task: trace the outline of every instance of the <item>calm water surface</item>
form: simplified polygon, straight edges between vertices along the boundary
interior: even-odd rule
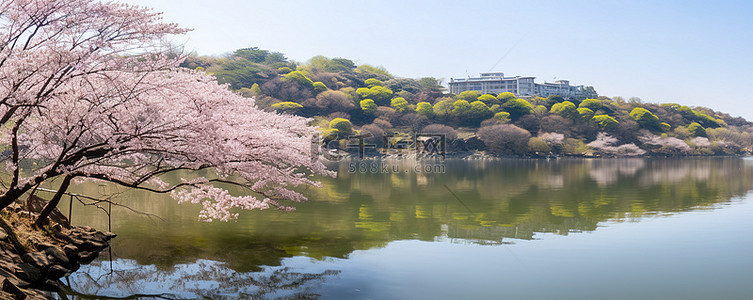
[[[323,178],[324,188],[306,190],[311,202],[299,204],[296,212],[257,211],[243,212],[236,223],[197,223],[198,205],[180,205],[165,196],[129,191],[117,196],[134,209],[159,216],[151,217],[113,208],[112,231],[120,235],[112,243],[111,260],[105,251],[99,259],[63,280],[82,298],[91,296],[124,297],[135,295],[174,298],[306,298],[319,296],[326,299],[748,299],[753,298],[753,160],[733,158],[676,159],[444,161],[444,173],[416,173],[411,162],[398,162],[399,173],[350,173],[349,161],[332,167],[340,170],[337,178]],[[72,223],[107,229],[107,215],[73,203]],[[78,193],[109,194],[121,192],[117,187],[89,184],[76,187]]]

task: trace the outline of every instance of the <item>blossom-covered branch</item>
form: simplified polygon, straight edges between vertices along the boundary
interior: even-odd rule
[[[318,185],[310,178],[312,174],[333,174],[309,155],[311,138],[316,132],[304,118],[265,112],[255,106],[253,100],[241,97],[216,82],[215,78],[202,72],[178,68],[183,57],[167,54],[161,46],[164,36],[186,32],[174,24],[162,23],[160,15],[143,8],[122,4],[91,1],[2,0],[0,5],[0,120],[5,125],[0,130],[0,144],[10,145],[10,155],[3,157],[9,172],[16,174],[0,196],[0,208],[6,206],[36,185],[59,176],[72,180],[106,180],[130,187],[169,192],[181,202],[199,202],[204,206],[200,217],[205,220],[230,220],[237,216],[231,209],[287,208],[274,200],[303,201],[304,197],[291,189],[298,185]],[[196,170],[212,168],[217,177],[170,185],[159,179],[159,175],[178,170]],[[233,196],[215,183],[238,181],[258,196]],[[35,161],[33,169],[19,171],[22,160]]]

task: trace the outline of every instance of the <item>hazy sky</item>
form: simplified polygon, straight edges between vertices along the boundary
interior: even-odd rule
[[[175,42],[186,44],[186,49],[203,55],[227,53],[239,48],[254,46],[283,53],[293,60],[304,61],[316,55],[349,58],[360,64],[365,63],[384,66],[396,76],[415,78],[428,76],[443,78],[474,76],[492,69],[506,74],[535,76],[539,82],[566,78],[575,84],[593,85],[599,94],[607,96],[639,97],[648,102],[675,102],[688,105],[703,105],[753,121],[753,1],[594,1],[472,1],[287,1],[127,0],[126,2],[147,6],[163,12],[166,20],[194,29],[187,36],[176,38]]]

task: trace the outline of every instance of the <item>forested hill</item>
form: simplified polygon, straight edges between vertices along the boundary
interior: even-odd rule
[[[255,98],[258,106],[264,109],[310,117],[329,139],[337,139],[345,151],[347,136],[358,133],[371,135],[370,141],[387,149],[384,136],[393,136],[388,140],[395,144],[395,139],[412,137],[414,133],[444,134],[450,143],[448,148],[452,153],[482,150],[501,155],[593,155],[616,156],[660,155],[750,155],[753,142],[753,122],[703,107],[690,107],[674,103],[652,104],[632,98],[628,101],[620,97],[591,99],[565,99],[560,96],[519,98],[509,92],[497,95],[466,91],[458,95],[448,94],[441,81],[433,77],[414,79],[396,77],[380,66],[358,65],[348,59],[317,56],[304,63],[288,60],[283,53],[245,47],[225,57],[191,56],[181,65],[187,68],[204,70],[243,95]]]

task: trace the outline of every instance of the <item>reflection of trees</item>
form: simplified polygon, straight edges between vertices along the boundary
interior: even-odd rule
[[[626,158],[628,159],[610,160],[603,160],[589,161],[590,165],[590,174],[592,179],[597,182],[599,186],[606,186],[613,184],[619,180],[620,176],[634,176],[637,172],[645,167],[644,159],[632,158]]]
[[[113,241],[113,251],[120,257],[134,259],[140,264],[155,265],[160,270],[168,270],[177,264],[192,262],[199,257],[224,262],[235,271],[258,271],[262,265],[277,266],[282,258],[301,255],[318,259],[325,257],[345,258],[355,250],[379,247],[393,240],[414,239],[432,241],[440,237],[471,240],[481,243],[500,243],[503,238],[530,239],[538,232],[566,233],[595,230],[601,221],[626,219],[635,220],[647,214],[680,212],[725,201],[745,194],[753,188],[753,165],[736,158],[679,159],[537,160],[467,161],[446,161],[447,174],[417,174],[412,172],[395,174],[348,173],[348,164],[341,165],[339,179],[323,179],[324,187],[306,191],[312,201],[298,205],[298,210],[290,214],[275,212],[244,212],[236,223],[198,223],[195,218],[197,207],[176,205],[174,201],[133,194],[133,202],[137,209],[157,214],[169,221],[165,223],[123,213],[115,215],[113,229],[120,236]],[[96,225],[97,219],[74,213],[72,220]],[[467,209],[445,189],[445,184],[467,205]]]
[[[120,259],[113,261],[113,267],[111,271],[109,262],[99,261],[84,267],[68,278],[70,290],[82,297],[101,295],[126,298],[136,297],[145,298],[181,299],[192,298],[233,299],[256,299],[281,296],[299,299],[308,299],[318,296],[310,291],[318,283],[337,275],[339,271],[328,270],[320,273],[306,273],[294,272],[288,268],[270,268],[261,272],[240,273],[232,270],[220,262],[205,260],[198,260],[194,263],[177,265],[169,271],[159,269],[152,265],[143,266],[131,260]]]

